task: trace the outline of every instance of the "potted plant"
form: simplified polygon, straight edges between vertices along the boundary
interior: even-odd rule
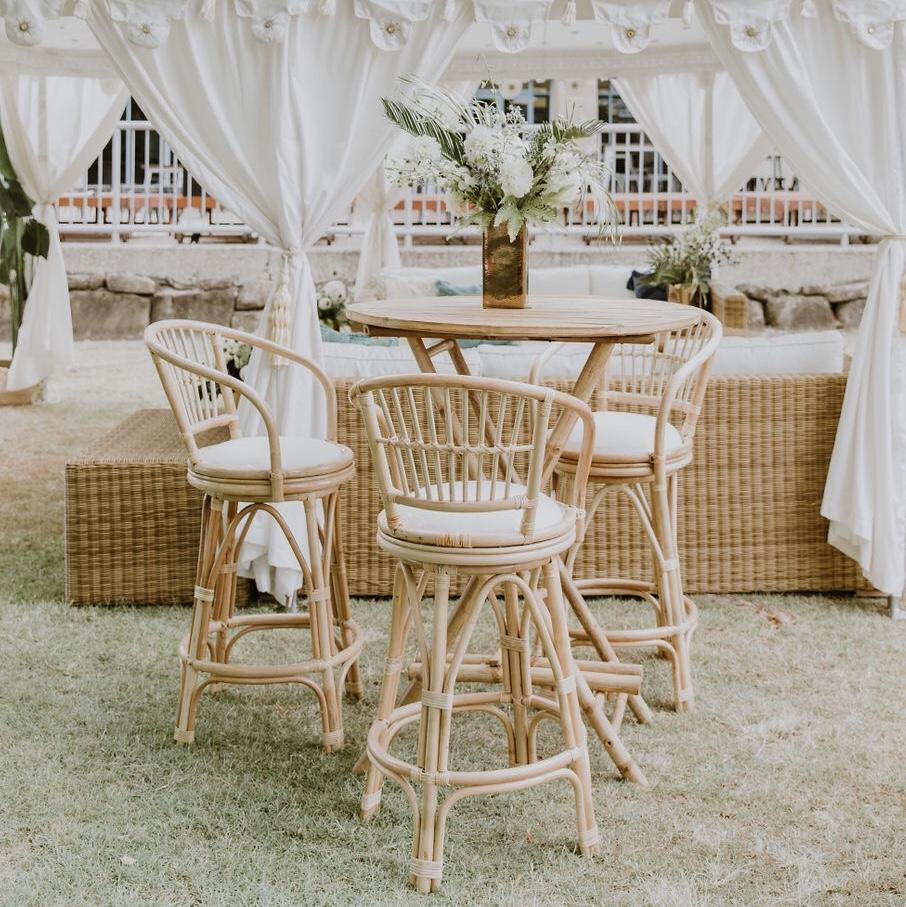
[[[647,285],[667,288],[669,301],[708,307],[712,279],[718,266],[731,261],[730,245],[720,237],[719,231],[725,222],[721,213],[714,212],[700,219],[676,236],[667,237],[650,246],[647,251],[648,273],[641,278],[641,282]]]
[[[0,284],[8,286],[12,347],[15,352],[31,281],[34,256],[46,257],[49,250],[49,235],[46,227],[33,216],[34,203],[22,186],[10,161],[3,136],[0,129]],[[11,361],[0,359],[0,405],[23,404],[34,402],[41,390],[40,385],[16,390],[5,390],[6,377]]]
[[[577,124],[566,118],[528,128],[518,107],[502,112],[495,105],[475,99],[467,101],[452,92],[408,76],[403,81],[413,88],[407,100],[382,100],[389,120],[414,137],[406,150],[388,163],[387,172],[393,182],[402,187],[432,182],[451,195],[453,213],[461,218],[461,226],[476,225],[483,230],[483,302],[486,307],[523,308],[527,297],[527,225],[553,223],[562,208],[591,198],[599,227],[616,223],[615,207],[606,187],[606,169],[596,156],[585,153],[577,142],[595,136],[603,126],[597,119]]]

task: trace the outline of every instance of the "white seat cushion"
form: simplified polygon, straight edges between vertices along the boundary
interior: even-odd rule
[[[610,459],[647,461],[654,450],[656,417],[644,414],[614,411],[594,413],[595,429],[594,458],[599,459]],[[578,457],[582,441],[584,425],[580,421],[574,428],[564,447],[564,451]],[[681,434],[674,426],[668,423],[665,430],[665,454],[677,449],[683,445]]]
[[[528,290],[530,294],[564,296],[587,296],[591,294],[588,267],[560,267],[558,268],[546,268],[530,269],[528,276]]]
[[[230,440],[202,448],[199,452],[199,459],[193,468],[195,472],[216,475],[259,473],[270,474],[270,460],[268,439],[264,437],[250,437]],[[287,474],[319,474],[341,468],[353,460],[352,453],[347,447],[325,440],[301,437],[281,437],[280,442],[283,472]]]
[[[633,271],[632,266],[616,265],[593,265],[588,268],[590,280],[590,294],[611,299],[635,298],[635,293],[627,287]]]
[[[379,346],[351,343],[335,343],[325,342],[323,346],[324,369],[330,377],[336,380],[366,378],[405,374],[418,374],[420,370],[408,345],[404,343],[388,346]],[[475,348],[463,350],[464,357],[472,375],[481,376],[481,358]],[[434,362],[439,374],[456,374],[455,368],[447,356],[441,356]]]
[[[392,531],[388,528],[385,513],[380,513],[379,524],[385,533],[401,537],[437,538],[447,545],[459,544],[466,546],[490,546],[517,542],[522,539],[520,531],[524,510],[505,510],[468,513],[430,510],[398,504],[397,509],[401,525]],[[533,535],[542,538],[566,530],[573,520],[574,512],[541,493],[538,503]],[[516,498],[526,495],[526,486],[513,484],[506,496],[504,482],[497,482],[492,499]],[[490,481],[481,482],[481,497],[485,500],[491,499]],[[449,501],[449,486],[442,486],[440,496],[433,490],[431,497]],[[462,485],[454,485],[453,500],[462,500]],[[468,482],[468,500],[475,500],[474,482]],[[417,497],[426,497],[425,490],[419,490]]]
[[[723,336],[712,365],[712,375],[775,375],[798,374],[837,374],[843,371],[845,347],[845,339],[839,330],[809,332],[788,332],[770,331],[750,336]]]

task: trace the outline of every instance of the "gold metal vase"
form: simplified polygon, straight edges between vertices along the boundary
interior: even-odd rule
[[[528,282],[527,273],[527,228],[523,225],[513,243],[509,238],[506,225],[488,227],[483,234],[483,307],[488,308],[503,308],[514,309],[525,308]]]

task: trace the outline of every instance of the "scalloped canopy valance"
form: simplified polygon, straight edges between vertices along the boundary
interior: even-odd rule
[[[131,44],[152,49],[166,40],[172,23],[195,14],[214,21],[218,4],[232,4],[238,16],[248,19],[252,34],[264,43],[281,41],[293,16],[331,16],[339,3],[348,3],[367,27],[376,46],[389,52],[401,48],[409,40],[413,24],[438,14],[448,21],[463,13],[490,27],[496,48],[504,52],[517,53],[530,43],[533,27],[556,17],[571,25],[579,14],[610,25],[615,48],[624,53],[640,52],[650,43],[654,27],[670,15],[671,0],[0,0],[8,39],[21,46],[41,43],[47,20],[68,16],[80,17],[105,16],[117,24]],[[832,15],[850,27],[856,39],[878,51],[890,46],[896,26],[906,20],[906,0],[683,0],[682,15],[687,24],[692,19],[696,3],[709,3],[716,21],[729,29],[733,44],[741,51],[761,51],[770,45],[774,26],[792,16]]]

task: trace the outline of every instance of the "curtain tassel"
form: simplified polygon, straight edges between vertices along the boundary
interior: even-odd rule
[[[457,4],[456,0],[445,0],[443,15],[443,20],[449,22],[453,21],[456,15],[456,10]]]
[[[814,0],[802,0],[800,11],[802,16],[808,18],[813,18],[817,16],[817,7]]]
[[[203,0],[201,11],[201,17],[205,20],[210,22],[214,20],[215,12],[215,0]]]
[[[291,343],[292,300],[290,293],[290,270],[293,253],[285,250],[283,254],[281,273],[272,301],[269,319],[270,338],[272,342],[285,347],[289,347]],[[274,366],[283,366],[289,364],[288,360],[278,356],[273,356]]]
[[[333,16],[336,11],[336,0],[320,0],[319,8],[320,14],[327,16]]]
[[[576,7],[576,0],[568,0],[560,22],[565,26],[570,27],[574,25],[576,21],[577,12]]]
[[[77,0],[73,9],[73,16],[77,18],[85,20],[88,19],[90,12],[90,7],[89,0]]]
[[[684,28],[690,28],[694,18],[694,0],[686,0],[683,6],[682,13],[682,20]]]

